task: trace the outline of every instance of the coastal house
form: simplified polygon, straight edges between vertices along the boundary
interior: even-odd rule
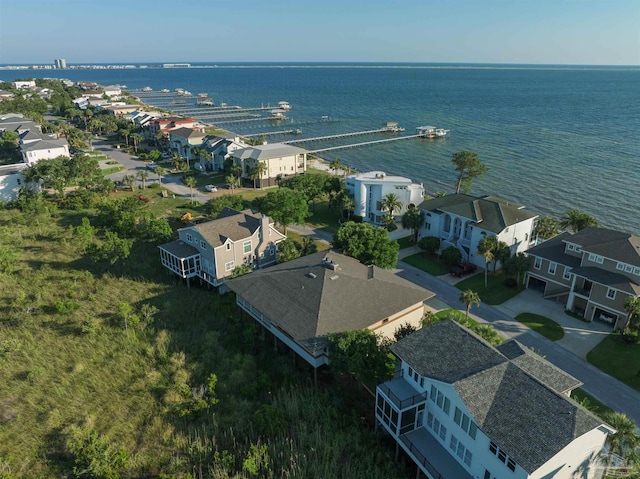
[[[189,117],[167,116],[169,117],[158,118],[149,122],[145,131],[145,135],[147,139],[156,140],[160,132],[166,138],[168,138],[169,132],[174,129],[183,127],[186,128],[193,128],[197,123],[195,119]]]
[[[192,151],[196,147],[200,147],[206,135],[202,129],[195,128],[179,127],[181,128],[176,128],[169,131],[169,141],[170,147],[189,160],[196,158]]]
[[[43,134],[43,138],[25,142],[20,144],[20,149],[24,163],[31,165],[43,159],[51,159],[60,156],[65,156],[70,157],[69,146],[66,139],[58,139],[49,137]]]
[[[581,383],[514,340],[493,347],[474,333],[452,320],[444,320],[426,326],[389,347],[397,359],[397,377],[378,386],[376,390],[376,421],[396,442],[417,466],[420,473],[431,479],[579,479],[595,479],[601,476],[599,456],[608,435],[616,431],[567,396]]]
[[[20,90],[29,90],[34,89],[36,88],[36,84],[35,80],[22,80],[20,81],[16,81],[12,82],[14,86],[15,89]]]
[[[629,316],[623,307],[628,297],[640,297],[640,237],[626,233],[609,229],[594,227],[588,227],[574,234],[565,232],[528,250],[527,255],[532,259],[530,268],[525,277],[525,287],[541,289],[545,298],[552,298],[566,303],[566,309],[579,314],[588,321],[602,321],[609,324],[615,329],[624,329]]]
[[[13,113],[8,113],[0,116],[0,132],[4,132],[6,130],[12,131],[19,135],[28,131],[41,131],[40,125],[21,114]]]
[[[397,328],[406,323],[419,327],[425,310],[424,302],[435,294],[374,265],[364,265],[356,260],[333,251],[322,251],[274,266],[230,281],[227,286],[236,293],[237,304],[277,339],[285,344],[315,369],[329,363],[327,334],[354,330],[367,329],[391,338]]]
[[[11,92],[5,90],[1,90],[0,88],[0,101],[12,99],[14,96],[15,95]]]
[[[104,87],[104,94],[111,98],[114,97],[119,97],[122,93],[122,88],[118,85],[112,85]]]
[[[277,244],[287,238],[277,230],[269,217],[246,210],[242,211],[225,208],[215,219],[178,229],[179,239],[159,246],[162,264],[168,271],[177,275],[189,282],[191,278],[198,278],[203,282],[215,286],[222,284],[230,277],[237,266],[244,265],[254,268],[261,268],[277,262]]]
[[[372,171],[365,173],[360,173],[348,176],[345,181],[347,193],[354,198],[355,205],[354,214],[362,217],[364,221],[379,225],[385,224],[383,219],[386,213],[382,206],[382,200],[389,193],[395,194],[402,203],[402,209],[394,211],[394,216],[405,214],[408,208],[423,203],[424,189],[422,184],[413,183],[411,179],[398,176],[392,176],[380,171]]]
[[[138,110],[139,105],[114,104],[109,105],[105,105],[101,107],[109,113],[115,116],[120,117],[127,115],[133,112]]]
[[[270,144],[252,146],[233,151],[230,156],[234,163],[242,168],[242,172],[241,177],[245,183],[253,185],[252,172],[258,163],[264,163],[266,168],[262,175],[257,180],[256,184],[260,187],[277,185],[278,180],[286,177],[303,173],[307,170],[307,153],[304,149],[282,143],[274,143]]]
[[[0,165],[0,202],[9,202],[17,199],[21,188],[25,185],[25,181],[22,172],[28,165],[21,163],[16,164]]]
[[[524,206],[511,201],[493,196],[476,197],[464,194],[452,194],[441,197],[429,199],[417,206],[424,212],[425,222],[419,233],[419,238],[433,236],[441,239],[441,248],[455,246],[462,253],[464,260],[485,268],[485,258],[477,254],[478,243],[483,237],[490,235],[507,244],[513,254],[526,251],[533,243],[532,235],[537,214],[525,210]]]
[[[221,136],[209,135],[204,138],[202,148],[206,149],[210,152],[210,157],[206,159],[202,158],[198,164],[198,168],[203,171],[222,171],[224,168],[224,162],[231,157],[232,153],[238,150],[249,147],[249,145],[245,143],[236,135],[231,134],[227,136]]]

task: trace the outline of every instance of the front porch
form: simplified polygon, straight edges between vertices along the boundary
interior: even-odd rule
[[[177,240],[159,246],[162,265],[170,271],[184,279],[190,280],[191,278],[199,275],[201,268],[201,260],[200,253],[197,249],[181,240]]]

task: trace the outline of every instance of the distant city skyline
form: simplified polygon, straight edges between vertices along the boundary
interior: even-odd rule
[[[28,11],[19,3],[0,0],[0,64],[54,64],[54,59],[66,58],[67,64],[90,63],[250,62],[492,63],[497,64],[620,65],[640,65],[640,0],[566,0],[562,1],[454,0],[450,1],[328,0],[310,3],[287,0],[256,0],[189,2],[155,0],[97,2],[77,0],[31,0]]]

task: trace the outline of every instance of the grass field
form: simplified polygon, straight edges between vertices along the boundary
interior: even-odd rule
[[[423,253],[418,253],[411,256],[405,257],[402,261],[430,274],[434,276],[438,276],[449,273],[449,268],[445,265],[428,256]]]
[[[538,333],[553,341],[561,340],[564,335],[564,330],[559,324],[552,320],[543,316],[531,313],[523,313],[516,316],[515,319],[524,324]]]
[[[621,334],[617,333],[610,334],[593,349],[587,355],[587,361],[608,374],[618,379],[629,386],[640,392],[640,343],[629,344],[624,341]]]
[[[463,291],[470,289],[478,293],[481,299],[485,304],[494,305],[501,304],[517,295],[521,290],[517,288],[509,288],[504,285],[505,275],[499,273],[495,275],[492,274],[488,275],[488,287],[485,289],[485,282],[484,271],[461,281],[456,284],[457,288]]]

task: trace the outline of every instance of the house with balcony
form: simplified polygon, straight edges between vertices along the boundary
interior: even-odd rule
[[[195,158],[192,150],[195,148],[200,147],[205,136],[204,129],[181,127],[169,131],[169,143],[171,148],[173,149],[186,159],[191,160]]]
[[[414,183],[411,179],[398,176],[388,175],[381,171],[372,171],[365,173],[360,173],[348,176],[345,181],[346,191],[355,201],[354,215],[361,216],[364,221],[379,225],[385,224],[383,219],[388,212],[382,208],[382,200],[389,193],[395,194],[402,203],[402,208],[398,211],[394,211],[394,216],[403,215],[409,207],[416,206],[423,202],[424,190],[423,185]]]
[[[537,214],[526,210],[524,206],[508,200],[493,196],[476,197],[464,194],[452,194],[441,197],[429,199],[417,206],[424,212],[425,222],[419,233],[419,238],[433,236],[441,239],[441,249],[454,246],[461,252],[464,260],[484,269],[486,259],[477,253],[479,241],[486,236],[494,236],[509,246],[512,254],[526,251],[534,243],[532,237]]]
[[[513,339],[496,348],[453,320],[444,320],[424,327],[389,347],[397,359],[397,377],[378,386],[376,390],[376,421],[397,443],[396,452],[402,449],[418,467],[418,477],[425,476],[430,479],[592,479],[601,477],[599,456],[608,435],[616,431],[569,397],[571,391],[581,383]]]
[[[277,185],[278,181],[289,176],[297,175],[306,172],[307,166],[307,151],[301,148],[281,143],[252,146],[233,151],[230,156],[234,163],[242,168],[241,178],[245,184],[253,186],[252,172],[258,163],[263,163],[266,167],[263,173],[256,181],[256,185],[260,187],[271,186]]]
[[[202,171],[223,171],[225,161],[230,158],[235,151],[250,147],[237,136],[231,133],[230,135],[226,136],[207,135],[203,140],[202,148],[206,149],[210,155],[208,158],[201,158],[196,167]]]
[[[316,370],[321,366],[329,364],[328,334],[354,330],[367,329],[387,337],[392,337],[396,329],[407,322],[419,328],[425,311],[425,302],[435,294],[397,276],[392,272],[373,265],[365,265],[352,258],[333,251],[322,251],[290,261],[229,281],[227,286],[235,292],[238,306],[246,312],[260,325],[297,354]]]
[[[609,324],[615,329],[624,329],[629,316],[623,307],[628,297],[640,297],[640,237],[631,234],[604,228],[588,227],[574,234],[565,232],[528,250],[527,255],[532,259],[530,268],[525,277],[525,287],[541,289],[545,298],[552,298],[565,303],[567,309],[579,314],[587,321],[602,321]]]
[[[257,269],[273,264],[277,261],[277,244],[287,237],[278,231],[269,217],[254,213],[250,210],[239,211],[226,207],[215,219],[178,229],[179,239],[159,246],[162,265],[170,272],[186,280],[189,285],[192,278],[198,278],[202,284],[206,283],[217,287],[223,283],[232,275],[235,268],[242,265]]]
[[[194,118],[174,116],[168,116],[166,117],[159,118],[149,121],[144,131],[146,139],[157,140],[160,132],[164,138],[168,139],[170,131],[179,128],[194,128],[198,122]]]

